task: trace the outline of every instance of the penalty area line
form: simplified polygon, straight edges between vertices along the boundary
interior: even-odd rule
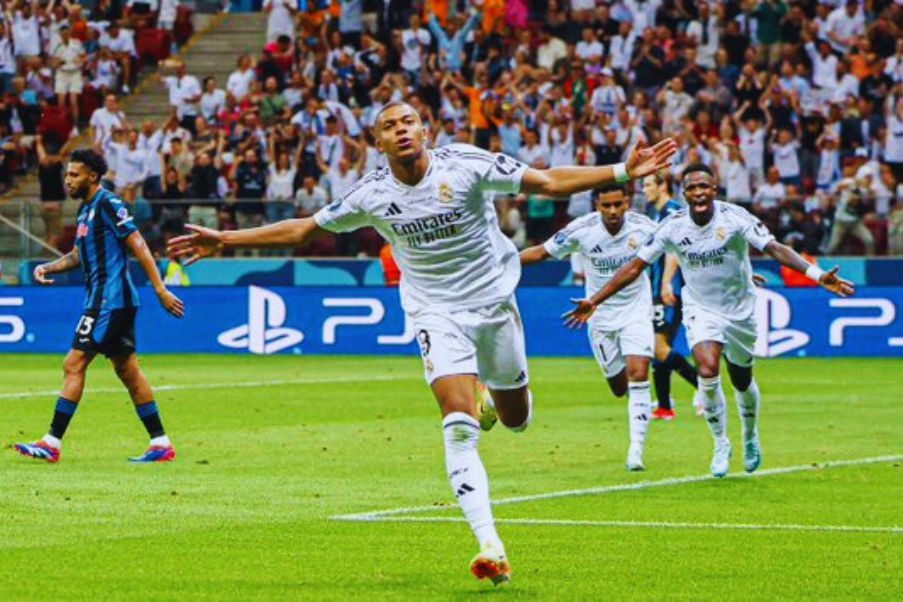
[[[497,499],[491,503],[495,506],[562,498],[601,495],[624,491],[631,491],[696,483],[705,481],[716,480],[712,475],[701,475],[671,478],[654,481],[646,481],[590,488],[558,491]],[[820,470],[832,468],[891,462],[903,460],[903,454],[830,461],[767,469],[750,474],[741,473],[728,475],[727,479],[747,479]],[[369,522],[383,521],[404,515],[446,510],[457,508],[454,504],[440,505],[429,505],[405,507],[376,511],[330,516],[330,520],[342,521]]]
[[[903,534],[903,527],[836,525],[775,524],[715,523],[701,523],[681,522],[593,520],[562,519],[497,518],[494,523],[501,524],[539,526],[565,526],[621,528],[685,529],[742,530],[764,530],[818,532],[879,533]],[[381,516],[368,519],[358,519],[359,522],[430,523],[453,523],[466,522],[465,517]]]

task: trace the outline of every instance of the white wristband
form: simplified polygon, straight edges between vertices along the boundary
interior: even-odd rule
[[[631,178],[627,172],[626,163],[622,162],[613,165],[613,171],[615,179],[618,184],[629,182]]]
[[[816,264],[812,264],[806,269],[805,275],[816,282],[820,282],[821,277],[825,274],[825,271]]]

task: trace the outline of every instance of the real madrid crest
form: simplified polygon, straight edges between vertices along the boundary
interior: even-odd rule
[[[725,228],[720,227],[715,230],[715,235],[718,240],[724,241],[726,238],[726,233],[724,229]]]
[[[638,244],[634,237],[630,237],[627,242],[627,245],[630,250],[636,250],[638,246]]]
[[[440,202],[445,203],[450,203],[453,199],[453,193],[452,189],[450,185],[446,183],[440,183],[438,189],[438,195]]]

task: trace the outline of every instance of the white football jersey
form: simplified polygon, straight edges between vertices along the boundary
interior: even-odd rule
[[[502,154],[494,154],[467,144],[454,144],[430,151],[428,171],[417,185],[409,186],[395,179],[387,166],[368,173],[342,199],[318,211],[313,217],[320,227],[335,232],[346,232],[371,225],[390,242],[402,276],[400,287],[402,305],[407,313],[414,315],[423,310],[457,311],[477,308],[508,300],[520,279],[520,264],[517,249],[500,230],[495,207],[484,192],[491,190],[508,193],[518,193],[527,165]]]
[[[759,220],[742,207],[721,201],[714,201],[714,217],[703,227],[694,223],[686,210],[675,212],[662,221],[652,237],[648,239],[636,256],[648,263],[654,263],[665,251],[678,257],[684,284],[682,300],[685,306],[697,306],[732,320],[743,320],[752,315],[755,305],[755,287],[752,280],[752,269],[748,253],[750,244],[761,251],[775,238]]]
[[[602,289],[617,271],[635,258],[639,249],[656,229],[656,224],[644,215],[632,212],[626,214],[621,228],[617,234],[611,235],[606,228],[601,213],[593,212],[575,220],[543,244],[547,252],[557,258],[563,258],[573,253],[579,254],[584,260],[586,296],[590,296]],[[652,320],[651,285],[645,272],[639,278],[598,307],[590,319],[591,323],[605,330],[617,330],[633,320]]]

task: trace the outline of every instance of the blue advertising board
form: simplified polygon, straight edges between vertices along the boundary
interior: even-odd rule
[[[246,287],[187,287],[177,291],[187,304],[187,317],[178,321],[160,308],[152,291],[144,288],[137,326],[139,351],[144,353],[361,354],[416,354],[415,330],[400,308],[397,289],[333,287]],[[820,289],[760,288],[756,311],[759,331],[757,354],[763,357],[790,356],[872,356],[903,357],[903,287],[864,287],[851,299],[839,299]],[[69,346],[82,307],[82,287],[0,287],[0,352],[64,352]],[[518,289],[518,298],[527,335],[527,353],[536,356],[590,356],[585,333],[563,328],[559,316],[570,307],[569,299],[582,294],[581,290],[568,287]]]

